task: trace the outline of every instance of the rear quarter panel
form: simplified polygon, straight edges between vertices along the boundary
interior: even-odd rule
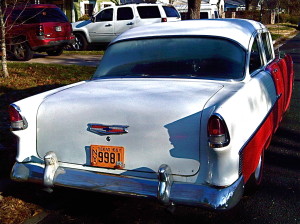
[[[207,121],[213,112],[222,116],[227,125],[230,137],[230,143],[228,146],[221,148],[210,148],[206,145],[208,159],[207,182],[219,186],[227,186],[231,184],[239,177],[243,163],[240,159],[240,155],[243,151],[245,147],[257,132],[259,128],[269,114],[276,102],[276,92],[272,77],[266,72],[261,72],[246,82],[230,83],[223,88],[207,105],[202,117],[201,124],[202,129],[201,134],[201,138],[207,138]],[[251,148],[257,156],[262,150],[261,142],[255,148]],[[256,166],[258,164],[258,160],[255,155],[251,161],[251,164],[246,164],[246,166]],[[267,139],[263,139],[260,141],[267,141]]]

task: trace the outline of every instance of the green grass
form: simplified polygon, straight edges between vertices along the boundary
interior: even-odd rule
[[[8,68],[10,76],[9,78],[0,78],[0,95],[6,93],[5,88],[8,88],[14,90],[22,90],[39,86],[50,85],[64,85],[88,79],[92,76],[95,71],[95,67],[82,66],[74,65],[42,64],[36,63],[8,63]]]
[[[297,31],[297,25],[288,23],[278,23],[280,24],[268,25],[267,26],[269,31],[270,31],[273,40],[276,40],[280,38],[288,38],[289,36]]]
[[[272,40],[276,40],[284,36],[281,34],[271,33],[272,39]]]

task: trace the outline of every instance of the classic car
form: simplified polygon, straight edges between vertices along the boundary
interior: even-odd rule
[[[112,41],[95,73],[90,80],[62,87],[27,98],[11,104],[9,108],[12,132],[19,138],[18,153],[11,175],[14,180],[39,183],[50,188],[60,186],[114,194],[150,198],[155,198],[166,206],[184,205],[196,206],[218,210],[227,210],[235,206],[240,200],[246,189],[256,188],[261,182],[264,159],[264,150],[268,148],[270,141],[290,103],[294,76],[292,58],[288,55],[281,57],[275,57],[270,34],[264,25],[256,21],[233,19],[219,19],[217,20],[195,20],[157,24],[136,28],[122,34]]]

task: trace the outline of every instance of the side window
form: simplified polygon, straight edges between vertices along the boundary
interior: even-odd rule
[[[102,11],[96,16],[96,22],[107,21],[112,21],[113,19],[113,9],[106,9]]]
[[[157,18],[161,18],[161,17],[158,6],[138,6],[137,9],[141,19]]]
[[[262,61],[259,49],[259,43],[257,37],[256,37],[253,43],[251,50],[250,57],[249,70],[250,74],[254,71],[262,67]]]
[[[262,33],[262,40],[264,49],[266,56],[267,62],[271,60],[272,58],[272,52],[271,54],[272,50],[270,45],[270,41],[268,33]]]
[[[179,19],[180,15],[174,7],[170,6],[163,6],[163,8],[165,12],[167,17],[178,17]]]
[[[131,7],[121,7],[123,8],[118,8],[117,13],[117,20],[130,20],[134,18],[133,12]]]

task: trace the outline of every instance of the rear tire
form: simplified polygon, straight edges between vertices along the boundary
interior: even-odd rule
[[[79,51],[83,51],[87,49],[88,44],[86,39],[84,35],[80,33],[76,33],[74,34],[75,36],[75,42],[72,44],[73,50]]]
[[[63,48],[59,48],[55,50],[49,50],[45,52],[50,56],[60,56],[63,52]]]
[[[16,40],[14,44],[12,50],[13,54],[15,59],[19,61],[27,61],[33,58],[33,52],[30,47],[28,43],[29,42],[27,42],[23,40]]]
[[[254,172],[250,177],[245,186],[245,193],[249,195],[250,193],[250,195],[257,191],[257,190],[261,184],[263,175],[264,161],[264,151],[262,151],[259,162],[257,166],[257,167]]]

